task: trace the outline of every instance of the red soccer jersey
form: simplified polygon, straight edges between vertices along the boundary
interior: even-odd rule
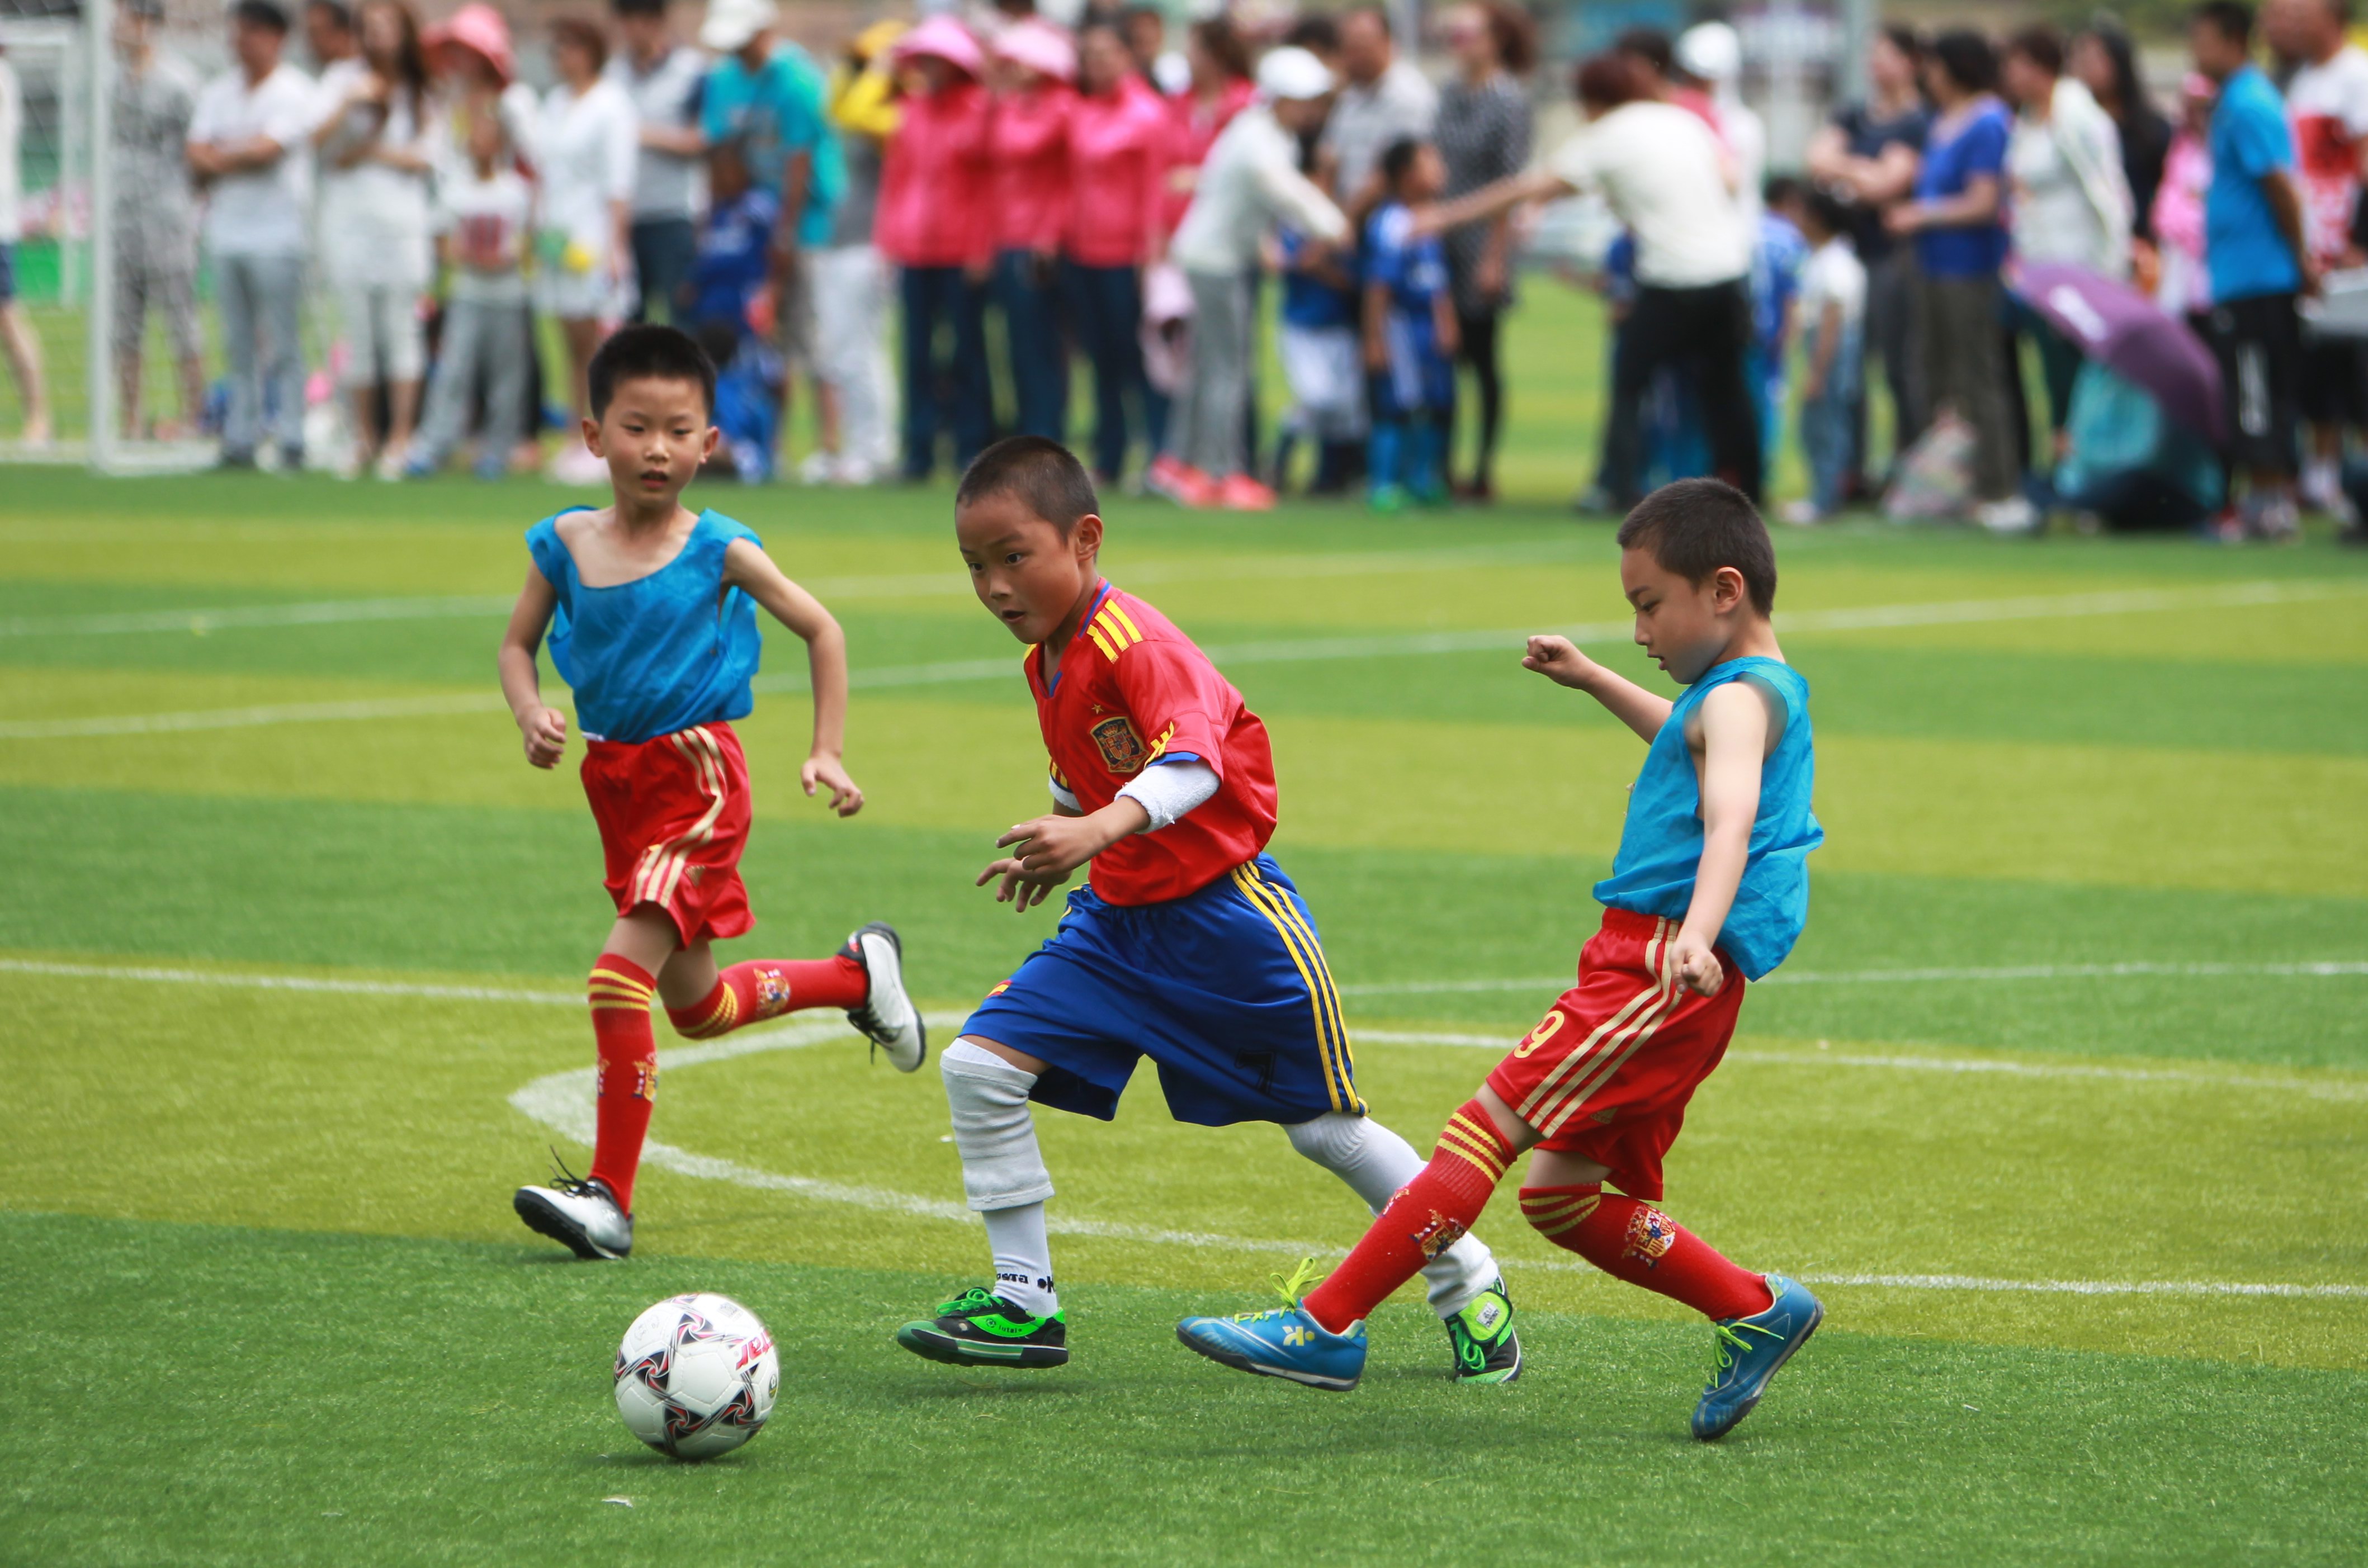
[[[1219,776],[1219,790],[1211,799],[1164,830],[1126,837],[1094,858],[1089,878],[1094,892],[1112,905],[1137,905],[1187,896],[1256,857],[1269,840],[1277,821],[1277,790],[1267,730],[1203,653],[1148,603],[1104,583],[1081,630],[1049,676],[1041,645],[1024,662],[1054,778],[1089,813],[1111,803],[1122,787],[1162,756],[1196,756]]]

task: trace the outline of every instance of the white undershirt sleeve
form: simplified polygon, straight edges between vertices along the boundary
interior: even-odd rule
[[[1056,778],[1048,778],[1048,788],[1055,804],[1083,815],[1082,803],[1074,792],[1069,790]]]
[[[1156,832],[1172,824],[1212,798],[1221,783],[1214,770],[1198,757],[1164,763],[1147,768],[1118,791],[1119,796],[1137,800],[1150,818],[1145,832]]]

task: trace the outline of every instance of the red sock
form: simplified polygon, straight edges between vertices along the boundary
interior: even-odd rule
[[[1363,1318],[1436,1256],[1460,1239],[1479,1218],[1515,1151],[1503,1140],[1485,1108],[1474,1099],[1452,1115],[1426,1168],[1393,1199],[1345,1261],[1301,1303],[1321,1326],[1337,1335]]]
[[[1544,1236],[1614,1277],[1674,1299],[1716,1320],[1754,1315],[1772,1306],[1773,1298],[1762,1277],[1739,1267],[1655,1207],[1622,1194],[1605,1194],[1599,1185],[1520,1189],[1520,1198],[1524,1215]]]
[[[843,953],[823,960],[757,960],[734,964],[722,971],[714,989],[698,1004],[687,1008],[667,1008],[676,1032],[691,1039],[713,1038],[746,1025],[796,1010],[827,1007],[849,1009],[860,1006],[868,995],[869,975],[862,964]]]
[[[655,1046],[650,1009],[655,992],[654,977],[631,960],[604,952],[591,972],[588,994],[598,1053],[595,1151],[589,1176],[606,1183],[620,1207],[630,1213],[634,1179],[652,1110],[657,1072]]]

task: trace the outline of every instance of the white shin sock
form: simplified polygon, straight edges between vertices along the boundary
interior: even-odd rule
[[[962,1160],[966,1199],[985,1220],[995,1265],[996,1292],[1020,1311],[1041,1316],[1058,1311],[1043,1206],[1054,1190],[1042,1162],[1028,1098],[1037,1078],[965,1038],[958,1040],[940,1055],[940,1074],[946,1086],[957,1149]]]
[[[1371,1118],[1335,1112],[1285,1129],[1295,1150],[1339,1176],[1377,1216],[1427,1164],[1403,1138]],[[1476,1300],[1497,1279],[1499,1270],[1488,1247],[1469,1233],[1422,1267],[1429,1305],[1444,1320]]]

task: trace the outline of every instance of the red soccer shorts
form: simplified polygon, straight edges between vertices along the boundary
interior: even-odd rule
[[[1725,976],[1716,994],[1703,997],[1679,984],[1671,953],[1680,923],[1611,908],[1580,955],[1578,981],[1487,1077],[1487,1086],[1543,1137],[1538,1147],[1574,1154],[1609,1168],[1611,1184],[1634,1199],[1659,1199],[1663,1195],[1662,1160],[1680,1129],[1691,1095],[1720,1062],[1736,1023],[1746,983],[1724,951],[1718,953]]]
[[[603,842],[607,887],[620,915],[642,903],[655,904],[669,915],[684,946],[743,935],[756,924],[737,867],[752,820],[748,777],[740,744],[729,725],[719,721],[637,744],[590,741],[580,775]]]

